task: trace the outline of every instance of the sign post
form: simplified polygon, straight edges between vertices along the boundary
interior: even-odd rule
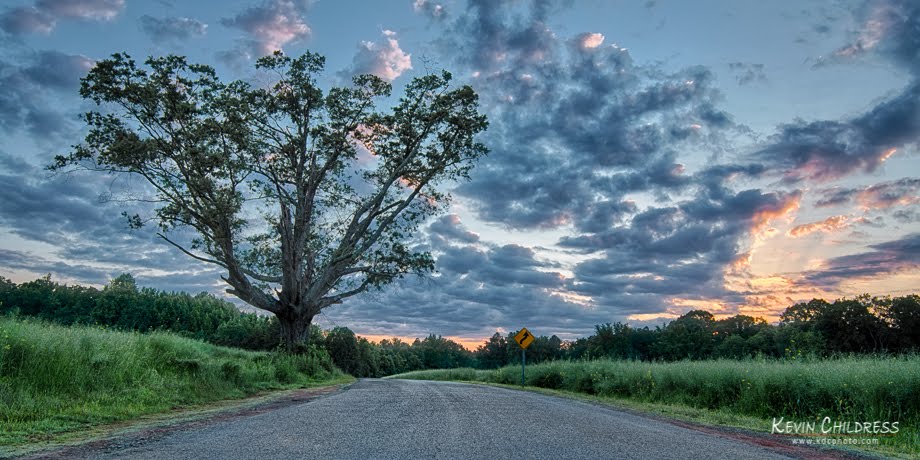
[[[520,330],[514,337],[515,341],[521,346],[522,352],[522,370],[521,385],[524,386],[525,384],[526,350],[529,345],[534,341],[534,337],[525,327]]]

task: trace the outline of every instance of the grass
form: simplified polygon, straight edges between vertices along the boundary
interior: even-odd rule
[[[628,403],[637,410],[667,415],[671,412],[681,418],[769,432],[774,417],[796,422],[805,421],[816,422],[819,427],[824,416],[836,421],[864,422],[877,421],[899,422],[899,432],[892,436],[879,436],[880,445],[869,450],[890,455],[902,455],[916,458],[920,453],[920,355],[899,357],[855,357],[821,360],[724,360],[663,363],[605,360],[575,362],[561,361],[527,366],[526,385],[532,387],[600,397]],[[509,366],[494,370],[462,369],[412,372],[393,377],[415,379],[463,381],[510,385],[520,384],[520,366]]]
[[[51,440],[64,434],[103,424],[132,419],[151,414],[228,399],[241,398],[268,390],[278,390],[342,382],[348,379],[334,366],[325,351],[297,356],[260,352],[252,352],[218,346],[166,333],[143,334],[112,331],[88,327],[67,327],[26,320],[0,318],[0,446],[15,446]]]

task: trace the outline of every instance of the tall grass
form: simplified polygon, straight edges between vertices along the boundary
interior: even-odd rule
[[[0,445],[19,444],[83,426],[125,419],[178,407],[231,398],[240,398],[263,390],[288,388],[341,379],[342,375],[323,351],[299,356],[246,351],[216,346],[166,333],[143,334],[110,331],[86,327],[67,327],[0,317]]]
[[[837,421],[865,422],[878,421],[900,422],[901,432],[891,441],[916,454],[920,454],[920,355],[895,357],[854,357],[820,360],[725,360],[660,363],[608,360],[571,362],[559,361],[527,366],[526,385],[644,402],[680,405],[701,409],[722,411],[769,420],[780,417],[795,421],[821,421],[825,416]],[[519,365],[489,371],[468,369],[412,372],[394,377],[416,379],[474,381],[505,384],[520,384],[521,373]]]

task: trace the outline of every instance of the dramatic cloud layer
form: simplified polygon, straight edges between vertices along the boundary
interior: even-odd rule
[[[0,127],[6,139],[0,152],[0,275],[17,277],[48,272],[67,280],[101,283],[126,270],[145,284],[170,289],[222,291],[218,270],[192,262],[145,230],[130,232],[118,216],[122,210],[141,211],[142,203],[120,200],[123,191],[138,190],[141,181],[79,174],[49,176],[43,167],[82,137],[78,114],[90,107],[78,97],[79,79],[101,58],[125,49],[140,61],[149,52],[188,54],[191,62],[213,63],[222,78],[266,83],[252,71],[252,60],[279,49],[294,56],[309,48],[327,56],[328,73],[317,80],[320,85],[345,84],[354,74],[371,73],[394,82],[394,100],[407,79],[444,68],[476,90],[491,127],[481,140],[492,150],[473,170],[470,182],[446,184],[456,206],[430,222],[410,242],[437,258],[435,275],[409,279],[329,309],[318,320],[350,327],[363,334],[417,336],[431,332],[476,339],[525,325],[537,332],[572,338],[586,334],[598,323],[669,318],[699,307],[721,314],[745,313],[774,319],[786,305],[815,296],[831,298],[883,289],[910,290],[920,271],[917,252],[920,217],[920,3],[908,0],[850,0],[828,4],[802,4],[794,12],[769,3],[756,11],[730,0],[685,6],[681,2],[601,3],[588,7],[572,0],[462,1],[404,0],[395,7],[371,3],[247,0],[227,9],[219,2],[126,2],[122,0],[16,0],[0,8],[0,87]],[[360,152],[362,165],[376,161],[368,151]]]
[[[756,152],[755,158],[780,168],[787,180],[795,182],[805,179],[821,181],[836,179],[855,171],[872,172],[904,146],[915,144],[920,138],[920,3],[906,1],[872,1],[867,5],[868,17],[863,20],[863,27],[854,43],[838,50],[835,55],[841,58],[850,58],[875,50],[910,73],[914,79],[902,92],[854,118],[843,120],[828,120],[809,122],[800,120],[780,126],[779,132],[772,137],[771,144]]]
[[[826,181],[839,178],[856,171],[873,172],[904,145],[915,143],[920,136],[920,84],[916,84],[898,96],[851,120],[807,122],[801,120],[781,126],[779,132],[771,138],[771,144],[756,153],[755,158],[776,166],[787,181],[798,182],[803,180]]]
[[[726,295],[721,274],[737,258],[747,235],[798,206],[800,192],[766,193],[756,189],[734,192],[724,185],[734,175],[759,175],[759,166],[719,165],[690,175],[678,160],[678,151],[722,142],[736,127],[729,115],[718,108],[719,92],[714,88],[712,71],[698,65],[673,72],[635,63],[628,50],[607,42],[602,33],[583,33],[569,39],[556,34],[545,23],[558,6],[542,1],[525,10],[490,2],[471,2],[469,9],[452,23],[443,46],[457,51],[456,62],[469,67],[492,115],[489,143],[493,150],[489,162],[476,170],[472,182],[459,188],[461,194],[474,202],[478,217],[514,229],[571,229],[577,234],[561,238],[559,246],[591,256],[573,267],[574,279],[568,279],[551,300],[563,304],[565,296],[585,300],[610,316],[658,312],[678,294],[685,298],[706,298]],[[669,206],[641,206],[630,196],[649,196],[667,201],[673,196],[688,197]]]

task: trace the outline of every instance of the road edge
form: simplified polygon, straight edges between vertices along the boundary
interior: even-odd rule
[[[432,381],[462,383],[487,386],[515,391],[522,391],[581,402],[599,407],[623,412],[723,438],[730,439],[770,450],[785,455],[801,459],[836,460],[880,460],[900,457],[888,457],[880,453],[849,449],[815,446],[795,445],[767,433],[734,426],[712,424],[678,418],[618,404],[615,398],[604,398],[593,395],[534,387],[522,387],[518,385],[511,385],[477,381],[431,380]]]
[[[21,460],[81,458],[129,444],[134,445],[157,439],[175,431],[202,427],[218,422],[234,420],[308,402],[345,391],[358,380],[348,382],[312,387],[267,392],[240,399],[224,400],[163,413],[153,414],[135,419],[91,427],[85,430],[67,434],[65,439],[14,447],[0,452],[0,459],[17,459]]]

